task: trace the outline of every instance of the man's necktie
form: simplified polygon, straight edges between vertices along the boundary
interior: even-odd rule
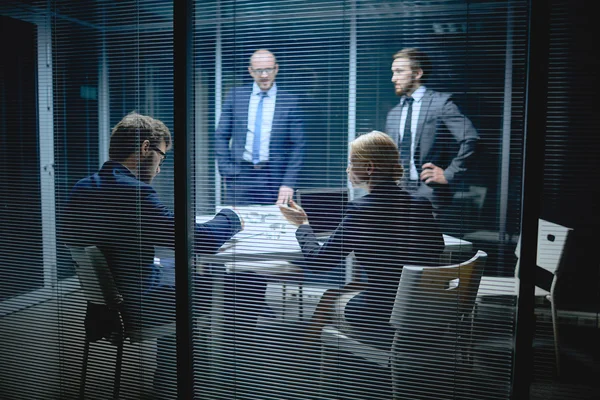
[[[257,108],[255,120],[253,147],[252,160],[253,164],[258,164],[260,161],[261,134],[262,123],[263,105],[263,101],[267,94],[266,92],[261,91],[259,95],[260,99]]]
[[[403,136],[400,148],[402,165],[405,171],[405,176],[410,176],[410,163],[411,153],[412,135],[411,131],[412,119],[412,104],[414,100],[412,97],[406,97],[404,102],[407,107],[406,121],[404,127]]]

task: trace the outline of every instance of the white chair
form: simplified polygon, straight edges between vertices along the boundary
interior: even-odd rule
[[[85,341],[80,386],[80,398],[84,399],[85,391],[86,377],[90,343],[99,341],[104,338],[117,347],[113,392],[113,399],[118,399],[119,395],[124,340],[128,339],[132,344],[158,338],[175,333],[175,322],[155,327],[131,329],[123,315],[123,305],[124,301],[115,284],[113,277],[102,252],[95,246],[87,247],[69,247],[72,257],[76,264],[76,273],[87,302],[87,308],[85,320]]]
[[[572,229],[544,220],[540,218],[538,226],[537,266],[541,268],[537,273],[538,277],[535,289],[536,302],[550,301],[554,340],[557,375],[560,375],[560,357],[557,308],[555,294],[556,285],[558,280],[556,272],[565,260],[564,256],[567,242]],[[517,261],[514,277],[493,277],[483,276],[477,297],[505,295],[518,295],[519,261]],[[546,273],[551,274],[547,286],[538,282],[543,281]],[[515,253],[519,257],[521,241],[519,237]]]
[[[322,385],[326,385],[327,375],[331,373],[331,366],[336,367],[336,361],[330,364],[330,355],[334,358],[341,351],[349,353],[363,360],[379,366],[386,373],[390,373],[394,398],[416,398],[415,394],[428,391],[433,394],[437,390],[453,390],[452,382],[461,369],[448,363],[468,363],[470,338],[472,323],[472,313],[481,277],[487,256],[486,252],[478,251],[473,258],[461,264],[433,267],[404,266],[388,328],[393,329],[393,343],[390,349],[366,343],[344,318],[344,312],[349,300],[364,289],[365,285],[351,284],[340,290],[330,290],[324,294],[314,316],[313,330],[334,314],[333,322],[322,327],[320,336],[322,345]],[[425,387],[433,381],[424,377],[427,372],[439,377],[444,373],[447,379],[435,379],[438,387]],[[327,388],[323,386],[326,399],[328,394]],[[415,373],[421,376],[415,381]]]

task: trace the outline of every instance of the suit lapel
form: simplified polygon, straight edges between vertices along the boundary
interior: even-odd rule
[[[417,168],[420,172],[420,165],[423,163],[422,156],[421,142],[424,129],[425,122],[427,119],[427,115],[431,107],[431,103],[433,100],[433,96],[431,91],[427,90],[423,96],[421,103],[422,102],[419,114],[419,118],[417,126],[417,130],[415,140],[416,143],[419,148],[417,151],[419,151],[419,159],[417,163],[419,164]]]
[[[237,120],[243,121],[243,124],[240,126],[244,137],[245,138],[247,132],[247,128],[249,115],[248,116],[249,104],[250,98],[252,94],[252,85],[238,92],[238,97],[236,100],[238,107],[237,111],[238,115],[237,116]]]
[[[395,108],[391,128],[393,131],[391,134],[392,137],[396,138],[396,142],[399,146],[401,141],[400,138],[400,125],[402,113],[402,102],[401,100]]]
[[[276,96],[275,103],[275,107],[272,125],[271,130],[270,142],[273,143],[273,137],[279,130],[278,128],[281,126],[283,117],[283,106],[281,106],[285,104],[285,94],[278,89]]]

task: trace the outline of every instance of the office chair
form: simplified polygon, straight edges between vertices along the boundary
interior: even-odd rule
[[[329,366],[339,366],[335,360],[340,351],[352,354],[360,359],[379,366],[386,373],[390,373],[394,399],[409,398],[427,390],[426,386],[435,382],[437,388],[431,391],[452,389],[456,371],[455,363],[468,363],[470,348],[473,310],[487,255],[484,251],[478,251],[474,257],[462,264],[434,267],[404,266],[398,288],[389,325],[380,331],[393,337],[391,347],[380,345],[389,342],[383,338],[365,338],[347,322],[344,316],[345,308],[351,298],[359,294],[365,285],[351,284],[340,290],[331,290],[324,294],[315,314],[315,324],[322,324],[327,309],[333,310],[333,323],[324,325],[321,330],[322,382],[324,398],[329,394],[326,383]],[[434,374],[428,379],[423,375]],[[334,362],[329,361],[332,354]],[[449,376],[441,377],[443,372]],[[378,340],[382,344],[374,344]]]
[[[537,302],[546,300],[550,302],[557,376],[560,376],[560,356],[557,307],[555,293],[559,275],[557,273],[559,267],[564,268],[566,245],[572,229],[539,218],[538,229],[537,265],[540,269],[536,273],[535,297]],[[516,296],[518,292],[519,268],[519,260],[517,260],[514,277],[492,277],[486,276],[482,278],[478,296],[480,298],[488,296]],[[521,241],[520,237],[514,254],[519,258]],[[546,275],[550,275],[550,279],[544,279]]]
[[[76,273],[87,302],[87,308],[85,320],[85,341],[80,386],[80,399],[84,398],[90,343],[105,339],[117,347],[116,361],[114,377],[113,399],[118,399],[119,395],[124,341],[128,339],[131,344],[158,338],[175,333],[175,322],[155,327],[129,329],[126,317],[123,312],[124,300],[117,288],[103,253],[95,246],[87,247],[68,247],[75,262]]]

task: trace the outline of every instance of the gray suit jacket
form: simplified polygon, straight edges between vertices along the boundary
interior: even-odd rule
[[[447,189],[442,186],[430,187],[424,184],[419,185],[418,193],[430,199],[437,206],[434,191],[444,191],[451,190],[464,175],[468,168],[468,163],[472,159],[479,136],[471,121],[462,114],[451,98],[451,94],[438,92],[427,89],[423,97],[417,126],[415,154],[418,173],[421,174],[423,164],[430,162],[445,170],[444,174],[449,184]],[[398,145],[402,107],[400,102],[388,114],[386,122],[386,131]],[[408,177],[408,171],[404,176]]]

